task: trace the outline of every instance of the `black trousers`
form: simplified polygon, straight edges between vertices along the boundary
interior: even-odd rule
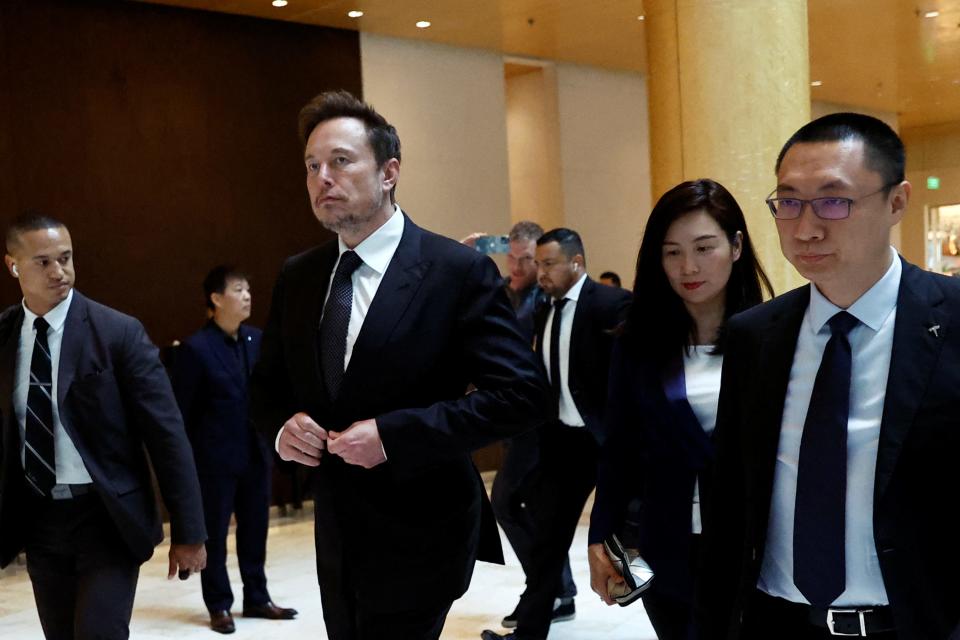
[[[534,522],[531,513],[525,502],[531,498],[529,494],[529,485],[539,458],[539,439],[536,431],[530,431],[517,436],[506,442],[506,453],[500,469],[495,477],[491,493],[491,500],[494,513],[508,540],[515,552],[521,565],[526,573],[533,562],[533,534]],[[560,598],[571,598],[578,594],[567,557],[564,564],[560,588],[555,597]]]
[[[560,587],[563,568],[585,504],[596,483],[597,457],[598,447],[592,434],[585,428],[552,424],[540,429],[540,460],[531,491],[534,497],[531,511],[534,519],[533,560],[527,571],[527,587],[517,608],[518,624],[516,632],[518,640],[538,640],[546,638],[551,622],[554,598]]]
[[[32,512],[26,547],[27,570],[31,580],[38,612],[45,637],[49,640],[122,640],[129,637],[129,626],[139,572],[140,563],[133,557],[97,495],[92,492],[72,499],[60,500],[31,499],[29,505]]]
[[[808,617],[808,606],[769,596],[757,589],[748,611],[744,615],[740,638],[744,640],[769,640],[773,638],[780,640],[820,640],[837,639],[825,628],[812,624]],[[881,633],[869,634],[867,638],[879,640],[896,640],[897,636],[895,631]]]
[[[683,593],[672,592],[666,593],[659,588],[660,584],[655,579],[649,589],[642,596],[643,605],[659,640],[695,640],[697,636],[696,631],[693,606],[694,592],[692,583],[689,592]],[[691,539],[689,564],[692,574],[696,579],[700,545],[700,534],[694,534]]]
[[[270,467],[257,456],[252,456],[251,462],[241,475],[199,476],[208,538],[206,543],[207,555],[207,567],[200,573],[204,603],[209,611],[230,610],[234,600],[226,565],[227,540],[231,516],[236,515],[236,547],[243,588],[243,606],[262,605],[270,600],[264,568],[269,517],[270,487]]]

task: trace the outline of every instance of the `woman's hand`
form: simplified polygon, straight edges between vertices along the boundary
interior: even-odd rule
[[[599,595],[608,606],[616,603],[608,593],[608,585],[611,581],[617,584],[622,584],[625,580],[615,569],[609,559],[602,543],[588,545],[588,557],[590,568],[592,590]]]

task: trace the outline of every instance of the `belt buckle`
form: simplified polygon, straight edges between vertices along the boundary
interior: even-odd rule
[[[835,609],[831,608],[827,610],[827,627],[831,635],[836,636],[867,637],[865,621],[865,614],[872,612],[872,609],[866,609],[862,610],[856,609]],[[835,625],[834,614],[838,613],[845,614],[858,614],[860,629],[859,633],[844,633],[835,631]]]

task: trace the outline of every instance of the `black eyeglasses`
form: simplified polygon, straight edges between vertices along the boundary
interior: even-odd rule
[[[796,219],[801,215],[804,205],[809,203],[816,217],[826,220],[837,220],[849,217],[852,205],[856,202],[888,190],[897,183],[890,183],[871,193],[855,198],[840,197],[832,196],[816,198],[807,200],[798,198],[777,198],[769,197],[765,200],[774,218],[782,220]],[[776,188],[770,195],[776,193]]]

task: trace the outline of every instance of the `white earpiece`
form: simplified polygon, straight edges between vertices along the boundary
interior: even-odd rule
[[[15,263],[13,266],[12,264],[12,273],[14,277],[19,277],[19,273],[18,268]]]

